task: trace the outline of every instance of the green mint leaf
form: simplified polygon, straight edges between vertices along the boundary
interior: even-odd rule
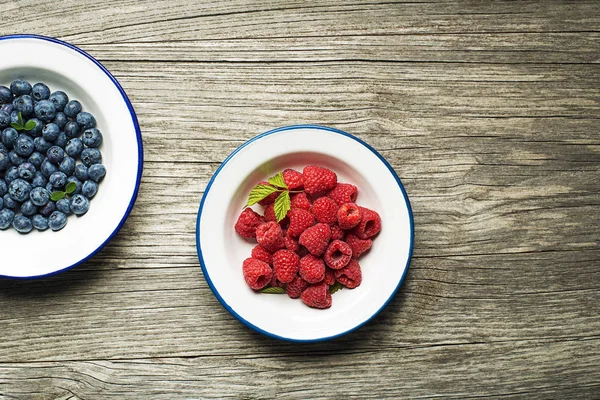
[[[18,122],[20,126],[23,126],[24,124],[22,116],[22,114],[20,111],[18,114]]]
[[[50,199],[53,201],[57,201],[62,199],[65,197],[66,193],[62,191],[56,191],[51,194]]]
[[[280,195],[276,199],[274,203],[274,211],[278,223],[285,218],[287,214],[291,207],[291,203],[289,193],[287,190],[280,193]]]
[[[275,187],[263,184],[259,184],[253,188],[250,193],[248,199],[246,206],[250,206],[257,203],[278,190]]]
[[[336,281],[333,285],[330,286],[329,291],[331,295],[339,290],[340,290],[344,287],[341,283]]]
[[[281,172],[276,175],[268,179],[268,182],[272,185],[280,188],[287,189],[288,189],[287,184],[286,186],[285,181]]]
[[[11,122],[11,127],[18,131],[25,129],[24,128],[24,127],[15,122]]]
[[[77,188],[77,184],[74,182],[69,182],[66,186],[65,190],[66,194],[70,194],[74,192]]]
[[[29,131],[35,128],[36,126],[36,122],[32,120],[29,120],[24,126],[25,130],[27,130]]]
[[[262,293],[273,294],[285,294],[286,292],[286,290],[284,288],[280,287],[268,287],[258,290]]]

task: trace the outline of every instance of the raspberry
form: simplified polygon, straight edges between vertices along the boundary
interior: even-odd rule
[[[292,194],[291,197],[291,208],[300,208],[308,211],[311,207],[311,203],[307,196],[305,192],[300,192],[302,193]]]
[[[305,210],[301,209],[292,209],[288,211],[288,215],[290,222],[288,229],[288,234],[293,237],[297,237],[301,235],[306,229],[314,225],[315,222],[314,217],[311,213]]]
[[[357,187],[353,185],[345,183],[339,183],[326,195],[335,201],[340,206],[345,203],[354,203],[357,197]]]
[[[258,202],[258,204],[265,206],[269,205],[269,204],[273,203],[280,193],[278,192],[274,192]],[[258,184],[269,186],[272,186],[266,181],[262,181]]]
[[[304,183],[304,178],[303,174],[295,170],[291,169],[285,169],[282,173],[284,181],[290,191],[296,189],[303,187]]]
[[[273,254],[273,269],[277,277],[277,279],[283,283],[291,282],[294,278],[298,272],[299,266],[299,256],[294,252],[286,249],[282,249]]]
[[[360,285],[362,279],[362,275],[360,266],[358,262],[354,259],[352,259],[349,264],[345,267],[339,270],[335,271],[335,276],[338,282],[339,282],[348,288],[352,289]]]
[[[344,230],[348,230],[354,228],[361,220],[361,213],[359,207],[354,203],[344,203],[338,210],[337,214],[337,218],[340,228]],[[265,217],[266,219],[266,212]]]
[[[335,188],[337,181],[337,176],[332,170],[317,166],[312,165],[306,166],[303,170],[304,180],[304,187],[307,194],[314,194],[326,191]]]
[[[335,270],[338,270],[346,266],[349,262],[352,256],[352,250],[350,246],[346,243],[340,240],[334,240],[328,247],[323,258],[329,267]]]
[[[325,265],[322,259],[309,254],[300,259],[300,263],[299,272],[300,277],[309,283],[316,283],[320,282],[324,279],[325,275]]]
[[[266,263],[262,261],[252,258],[247,258],[243,263],[243,272],[244,278],[246,282],[252,289],[257,290],[261,289],[270,283],[272,278],[273,272],[270,266]]]
[[[325,275],[323,281],[325,283],[330,286],[334,284],[335,283],[335,279],[334,270],[333,270],[328,267],[326,267]]]
[[[356,259],[360,257],[363,253],[370,249],[372,245],[372,239],[361,239],[354,235],[350,233],[345,238],[346,243],[351,247],[352,251],[352,257]]]
[[[299,239],[299,243],[305,247],[312,255],[319,256],[325,251],[329,242],[331,235],[331,231],[328,225],[323,223],[319,223],[307,229],[301,234]]]
[[[274,274],[273,272],[272,277],[270,284],[271,287],[284,287],[285,285],[285,283],[281,282],[277,277],[275,273]]]
[[[330,225],[331,233],[331,240],[339,240],[343,239],[345,233],[344,232],[337,224],[332,224],[334,225]]]
[[[292,281],[286,284],[286,292],[290,298],[296,299],[300,297],[302,293],[310,284],[300,277],[296,276]]]
[[[338,218],[337,219],[338,206],[335,201],[327,197],[320,197],[314,201],[311,210],[317,221],[323,223],[332,224],[337,222]]]
[[[313,308],[325,309],[330,307],[332,303],[332,298],[327,285],[324,283],[321,283],[311,286],[310,286],[303,291],[300,297],[303,303]]]
[[[361,239],[367,239],[377,234],[381,229],[381,221],[380,217],[378,213],[372,210],[363,207],[359,207],[361,212],[361,219],[359,223],[352,232],[356,236]]]
[[[296,252],[298,251],[300,247],[297,240],[289,235],[289,234],[284,236],[284,245],[286,249]]]
[[[256,228],[256,238],[259,245],[260,245],[268,251],[273,253],[278,250],[284,247],[283,235],[280,225],[273,221],[269,221],[260,225]]]
[[[256,237],[256,230],[257,226],[263,222],[263,218],[255,212],[250,208],[245,208],[239,216],[234,228],[237,233],[242,237],[248,239]]]
[[[272,254],[261,246],[257,245],[252,249],[251,254],[252,258],[262,261],[270,265],[271,265],[272,261]]]

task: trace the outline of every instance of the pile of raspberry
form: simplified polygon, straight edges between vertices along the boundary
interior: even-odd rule
[[[264,207],[264,214],[260,215],[250,208],[244,208],[235,225],[236,232],[245,239],[255,239],[258,244],[252,249],[251,257],[243,261],[243,274],[246,282],[254,290],[276,287],[283,288],[290,298],[299,298],[310,307],[322,309],[330,308],[332,301],[330,287],[337,282],[347,288],[352,289],[360,285],[363,278],[358,260],[372,245],[372,238],[381,231],[381,219],[377,212],[360,206],[355,203],[358,191],[356,186],[346,183],[338,183],[336,174],[329,169],[309,164],[301,172],[291,169],[283,171],[284,180],[290,191],[291,206],[285,218],[278,223],[274,211],[274,202],[279,193],[273,193],[258,203]],[[259,183],[268,185],[267,181]]]

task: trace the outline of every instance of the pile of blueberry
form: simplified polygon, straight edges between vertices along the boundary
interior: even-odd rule
[[[107,173],[102,163],[102,156],[98,148],[102,142],[102,134],[96,127],[96,121],[93,115],[82,110],[81,102],[69,99],[67,94],[61,91],[50,92],[49,87],[43,83],[37,83],[32,86],[29,82],[19,79],[11,82],[10,87],[0,86],[0,229],[5,230],[12,225],[19,233],[29,233],[32,229],[57,231],[65,227],[69,214],[82,215],[89,211],[90,201],[97,192],[99,183]]]

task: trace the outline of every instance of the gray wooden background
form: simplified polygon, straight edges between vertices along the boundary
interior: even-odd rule
[[[55,277],[31,282],[0,280],[0,399],[164,399],[219,398],[275,399],[320,398],[600,398],[600,1],[360,1],[356,0],[94,1],[21,0],[0,2],[0,34],[37,32],[74,43],[101,61],[121,82],[136,109],[143,133],[146,162],[138,201],[124,228],[102,252],[80,267]],[[416,239],[412,266],[398,295],[375,320],[354,333],[327,343],[300,345],[273,340],[246,328],[223,309],[202,277],[195,249],[196,211],[207,182],[222,160],[244,141],[266,130],[296,123],[317,123],[343,129],[366,140],[389,160],[405,184],[414,209]]]

